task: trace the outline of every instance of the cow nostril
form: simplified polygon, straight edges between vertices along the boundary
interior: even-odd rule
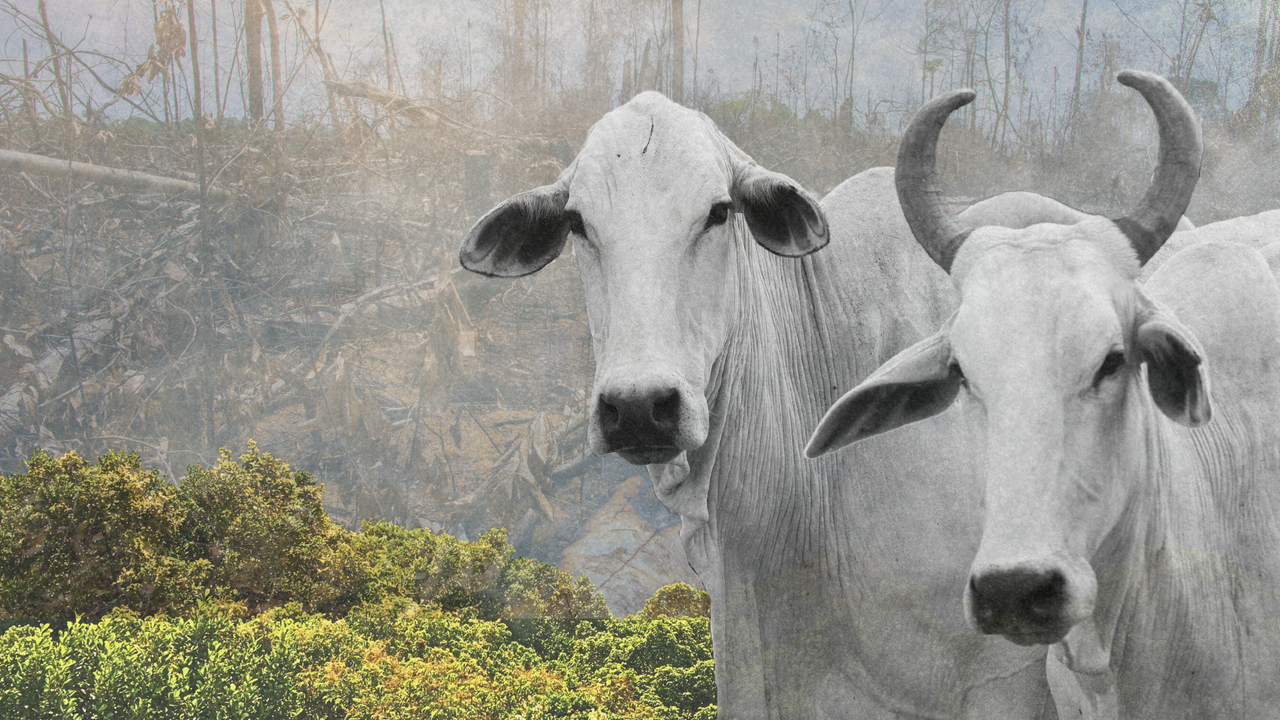
[[[987,624],[994,616],[994,610],[989,602],[987,602],[980,591],[975,578],[971,576],[969,580],[969,589],[971,594],[975,601],[972,606],[972,610],[976,619],[981,624]]]
[[[1038,618],[1048,618],[1054,616],[1059,610],[1065,594],[1066,579],[1062,572],[1052,571],[1045,576],[1043,580],[1028,590],[1024,599],[1025,606],[1030,614]]]
[[[601,424],[606,427],[616,427],[619,422],[619,411],[617,407],[606,401],[602,397],[598,399],[597,410],[597,415]]]
[[[659,399],[654,403],[652,413],[653,420],[661,425],[678,422],[681,402],[678,390],[672,390],[664,397]]]

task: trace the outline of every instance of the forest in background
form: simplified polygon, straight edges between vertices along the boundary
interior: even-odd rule
[[[802,37],[757,40],[750,87],[727,87],[698,61],[697,35],[705,35],[698,0],[487,0],[486,22],[406,49],[391,17],[361,53],[330,47],[323,0],[154,0],[146,52],[92,46],[55,30],[44,0],[0,4],[21,55],[0,60],[0,468],[16,473],[36,449],[95,457],[112,448],[134,451],[175,483],[188,465],[216,465],[220,446],[239,451],[250,439],[325,483],[324,504],[336,522],[355,530],[368,518],[469,537],[502,525],[519,552],[562,550],[628,471],[587,457],[584,418],[593,369],[580,282],[570,253],[530,278],[491,281],[460,270],[455,257],[461,234],[497,200],[553,180],[575,155],[593,121],[637,92],[653,88],[704,112],[762,165],[790,175],[820,196],[863,168],[893,164],[898,132],[925,98],[955,87],[973,86],[979,98],[948,125],[939,154],[942,176],[957,205],[1012,189],[1037,191],[1093,212],[1120,214],[1145,192],[1155,152],[1154,124],[1140,99],[1113,79],[1126,66],[1163,72],[1182,90],[1203,120],[1207,150],[1201,184],[1188,214],[1198,224],[1279,206],[1280,0],[1151,2],[1158,24],[1093,27],[1098,0],[1069,3],[1078,22],[1072,29],[1038,26],[1049,0],[928,0],[908,4],[917,83],[876,98],[859,82],[860,42],[891,5],[884,0],[814,0]],[[1050,31],[1075,39],[1074,60],[1048,83],[1036,50]]]

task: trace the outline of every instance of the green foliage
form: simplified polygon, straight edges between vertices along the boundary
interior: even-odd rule
[[[565,649],[549,656],[514,641],[503,622],[471,619],[399,600],[355,607],[343,621],[302,612],[295,603],[245,620],[197,611],[190,618],[142,617],[127,609],[116,609],[97,623],[74,622],[56,638],[48,627],[11,627],[0,639],[0,720],[39,718],[217,718],[263,720],[279,718],[366,718],[370,720],[537,718],[703,720],[714,717],[715,684],[706,619],[612,620],[578,622]],[[565,627],[542,625],[560,634]]]
[[[73,622],[38,625],[16,620],[0,634],[0,718],[367,718],[371,720],[545,718],[668,720],[714,717],[715,682],[704,594],[678,584],[661,589],[637,618],[614,620],[589,580],[571,576],[539,561],[515,557],[504,530],[492,530],[473,542],[377,522],[353,534],[330,522],[321,505],[321,486],[252,445],[236,462],[225,452],[213,468],[191,468],[177,488],[140,466],[137,456],[109,453],[93,465],[71,453],[58,458],[37,452],[25,473],[0,479],[0,611],[8,618],[77,617]]]
[[[233,618],[294,604],[296,611],[341,617],[355,605],[396,599],[480,618],[552,618],[562,620],[610,617],[603,598],[586,577],[575,578],[540,561],[516,557],[503,529],[492,530],[470,543],[423,529],[409,530],[384,522],[365,523],[361,533],[351,533],[330,521],[322,506],[322,488],[308,475],[262,452],[252,443],[236,462],[225,449],[216,467],[192,467],[176,488],[141,467],[137,455],[106,454],[94,466],[71,452],[56,459],[39,451],[28,462],[28,472],[0,478],[0,618],[99,618],[114,607],[128,607],[144,615],[200,613]]]
[[[661,587],[645,604],[637,616],[644,619],[654,619],[660,617],[693,617],[710,618],[710,597],[708,593],[694,588],[686,583],[678,582]]]
[[[651,686],[649,696],[659,705],[679,711],[681,717],[690,717],[709,704],[714,703],[716,690],[713,660],[701,660],[691,667],[668,666],[664,665],[655,668],[652,674]]]
[[[499,529],[490,530],[472,543],[462,542],[449,535],[435,535],[424,529],[408,530],[389,523],[365,521],[362,533],[353,536],[355,550],[367,565],[370,584],[365,594],[369,598],[404,597],[420,603],[437,604],[448,611],[475,606],[483,617],[496,617],[502,611],[502,593],[494,591],[515,552],[506,541],[506,531]]]
[[[76,622],[54,640],[47,627],[14,627],[0,637],[0,661],[14,670],[0,677],[0,718],[170,718],[229,717],[262,720],[303,716],[310,701],[293,680],[305,658],[299,647],[300,623],[291,620],[269,623],[200,617],[188,619],[150,618],[143,620],[129,610],[116,610],[96,624]]]
[[[56,459],[38,450],[28,462],[28,473],[0,477],[0,614],[11,617],[73,617],[78,614],[100,615],[112,606],[126,605],[147,613],[161,607],[193,603],[212,568],[203,558],[183,559],[175,551],[176,532],[185,520],[185,509],[175,489],[161,480],[156,470],[143,470],[136,455],[108,452],[94,465],[70,452]]]
[[[416,603],[458,613],[465,610],[482,619],[527,618],[570,620],[611,617],[604,599],[584,575],[576,579],[542,561],[515,557],[513,548],[507,543],[505,529],[492,529],[473,542],[462,542],[449,535],[435,535],[424,529],[408,530],[385,522],[365,523],[362,532],[353,536],[353,550],[367,563],[369,582],[362,596],[369,600],[404,597]]]
[[[552,618],[570,620],[597,618],[609,618],[610,614],[603,596],[596,592],[593,583],[584,575],[575,579],[569,574],[540,561],[524,558],[517,558],[505,567],[501,585],[505,590],[504,600],[506,607],[503,617],[516,618]]]
[[[322,506],[321,487],[305,472],[291,470],[288,465],[261,451],[250,441],[248,451],[236,463],[224,449],[216,466],[189,468],[179,487],[187,513],[177,535],[184,558],[206,561],[212,569],[210,584],[215,597],[241,601],[252,607],[298,601],[307,609],[331,609],[353,603],[365,578],[350,551],[350,535],[330,521]]]

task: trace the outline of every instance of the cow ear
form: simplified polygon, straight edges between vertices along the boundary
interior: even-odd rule
[[[736,172],[732,195],[743,213],[756,242],[777,255],[796,257],[805,255],[824,247],[829,240],[828,226],[825,215],[816,201],[792,179],[784,175],[766,170],[753,163],[744,163]]]
[[[1159,307],[1150,310],[1138,325],[1136,336],[1136,346],[1147,366],[1148,385],[1154,402],[1167,417],[1187,427],[1198,427],[1208,422],[1212,415],[1209,380],[1203,351],[1194,335],[1169,312]]]
[[[563,250],[571,224],[571,215],[565,209],[569,194],[568,182],[561,181],[515,195],[497,206],[481,217],[462,240],[459,258],[462,266],[474,272],[493,277],[517,277],[534,273],[555,259]]]
[[[805,451],[807,457],[814,458],[854,442],[934,416],[950,406],[959,392],[962,376],[951,368],[951,347],[944,330],[908,348],[892,358],[862,383],[839,399],[826,413],[811,437]]]

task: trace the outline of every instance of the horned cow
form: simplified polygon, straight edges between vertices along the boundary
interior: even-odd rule
[[[1095,702],[1125,718],[1276,718],[1280,713],[1280,449],[1280,289],[1263,253],[1280,235],[1276,212],[1206,226],[1177,235],[1181,249],[1139,283],[1143,264],[1155,256],[1184,212],[1198,179],[1202,149],[1199,126],[1182,96],[1162,77],[1127,70],[1118,78],[1144,95],[1160,128],[1160,162],[1151,187],[1138,208],[1118,221],[1092,216],[1068,224],[1044,223],[1017,229],[961,226],[937,200],[933,150],[946,116],[973,98],[972,91],[957,91],[929,102],[913,120],[900,147],[896,183],[916,240],[951,276],[960,293],[959,307],[939,332],[897,355],[833,405],[814,433],[806,453],[812,456],[937,414],[958,402],[985,487],[982,537],[967,579],[952,590],[973,627],[1023,646],[1052,646]]]

